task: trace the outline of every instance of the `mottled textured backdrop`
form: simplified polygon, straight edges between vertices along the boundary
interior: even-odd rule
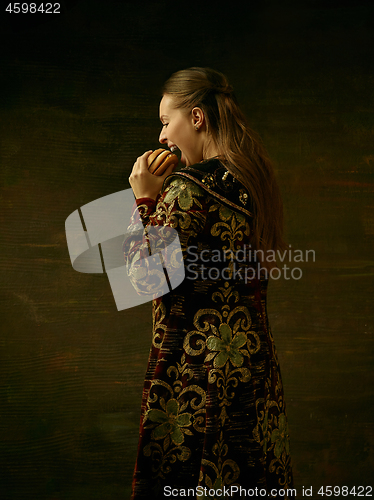
[[[252,125],[261,135],[275,164],[285,203],[287,241],[295,249],[315,249],[316,260],[290,264],[302,268],[301,280],[275,280],[270,284],[269,310],[282,368],[288,409],[296,489],[313,486],[313,499],[321,485],[355,486],[371,484],[374,465],[373,409],[374,137],[373,5],[371,1],[264,1],[231,2],[219,8],[215,2],[103,2],[88,1],[62,2],[62,13],[33,17],[1,12],[0,99],[1,176],[1,285],[0,500],[114,500],[128,498],[136,450],[141,392],[150,342],[151,324],[150,303],[118,313],[106,275],[79,274],[71,266],[65,235],[65,218],[79,207],[95,199],[129,187],[128,177],[136,157],[157,145],[159,130],[158,108],[160,84],[174,71],[194,65],[214,67],[228,76]]]

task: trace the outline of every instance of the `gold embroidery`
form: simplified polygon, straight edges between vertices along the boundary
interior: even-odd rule
[[[238,300],[237,295],[233,290],[233,286],[229,287],[227,281],[224,287],[220,287],[220,291],[213,294],[215,300],[221,299],[223,303],[221,310],[225,309],[222,313],[215,309],[202,309],[197,312],[194,318],[194,325],[196,329],[187,333],[185,337],[183,346],[187,354],[197,356],[206,352],[204,363],[213,362],[213,368],[209,371],[208,380],[209,384],[216,384],[218,388],[218,397],[220,401],[221,412],[219,417],[223,426],[227,417],[226,407],[230,406],[236,392],[228,389],[237,387],[239,382],[248,382],[251,377],[250,369],[243,367],[244,358],[256,353],[260,347],[260,340],[258,334],[251,330],[252,322],[248,309],[243,306],[236,306],[232,311],[228,303],[231,299]],[[227,317],[226,322],[222,320],[224,313]]]
[[[245,284],[236,280],[207,280],[200,278],[166,297],[153,301],[153,325],[154,329],[152,351],[144,392],[142,433],[138,474],[140,489],[146,485],[148,470],[152,470],[152,486],[161,489],[163,484],[171,484],[180,480],[186,470],[199,472],[199,483],[215,489],[234,484],[251,485],[262,479],[249,476],[250,467],[258,463],[265,467],[266,482],[284,487],[292,485],[292,470],[290,464],[287,420],[283,399],[283,392],[276,353],[266,314],[266,283],[262,280],[260,289],[257,282]],[[235,252],[249,241],[252,220],[244,216],[245,208],[239,208],[242,212],[232,210],[229,203],[219,203],[221,195],[207,196],[209,176],[205,178],[207,191],[182,175],[169,181],[155,211],[149,215],[147,206],[141,207],[143,218],[153,225],[177,228],[183,252],[191,245],[208,252],[205,256],[217,249],[231,260],[228,264],[232,268]],[[133,256],[141,257],[143,249],[133,245]],[[243,429],[243,446],[231,437],[240,436]],[[191,487],[196,486],[198,478],[191,473]],[[197,309],[191,309],[191,300],[197,301]],[[241,203],[248,203],[242,192]],[[227,174],[222,183],[230,180]]]
[[[196,197],[204,197],[204,191],[194,183],[189,181],[186,181],[178,177],[174,177],[168,186],[167,192],[164,198],[164,203],[169,204],[177,198],[179,206],[183,210],[190,210],[194,203],[200,208],[202,208],[201,202]]]
[[[165,305],[161,302],[157,305],[157,301],[153,301],[153,310],[152,308],[153,314],[153,337],[152,341],[155,348],[161,348],[164,334],[166,329],[166,325],[162,323],[165,317],[166,313],[166,309]]]
[[[248,194],[244,189],[240,189],[239,192],[239,199],[243,205],[247,205],[246,204],[248,200]]]
[[[212,236],[220,236],[222,241],[229,240],[229,249],[234,253],[237,249],[234,245],[236,241],[243,241],[243,235],[250,236],[250,230],[249,225],[246,221],[244,216],[225,207],[219,209],[219,213],[221,221],[217,222],[212,226],[211,231]],[[222,249],[226,250],[228,246],[223,246]]]
[[[215,181],[213,175],[208,173],[202,179],[202,183],[204,183],[207,187],[211,189],[214,188],[215,184]]]
[[[200,386],[193,384],[183,387],[182,379],[186,382],[193,378],[193,372],[185,361],[184,355],[177,366],[170,366],[167,370],[167,376],[171,379],[175,378],[174,382],[170,381],[171,385],[163,380],[157,379],[152,381],[147,403],[148,407],[144,417],[144,422],[148,422],[148,425],[144,425],[144,429],[152,429],[152,440],[144,449],[144,456],[151,456],[153,460],[155,476],[163,478],[171,470],[169,465],[177,460],[184,461],[189,459],[191,452],[188,446],[182,446],[185,440],[185,435],[192,437],[193,433],[188,427],[192,427],[198,432],[205,432],[205,413],[206,393]],[[163,387],[170,396],[166,399],[158,396],[157,387]],[[158,408],[152,408],[157,402]],[[161,445],[155,441],[162,441]]]
[[[269,472],[276,472],[279,478],[277,483],[283,488],[287,488],[291,483],[291,469],[289,451],[289,439],[287,418],[284,409],[282,390],[282,385],[278,376],[274,391],[273,400],[268,392],[266,399],[260,398],[256,400],[257,424],[253,430],[253,437],[262,447],[265,456],[272,452],[275,458],[270,461]],[[271,381],[268,377],[265,390],[270,391]]]
[[[240,470],[235,461],[228,459],[224,460],[224,458],[228,452],[228,446],[224,443],[223,434],[221,431],[219,441],[213,446],[212,451],[217,459],[217,464],[207,460],[203,459],[202,464],[211,469],[212,473],[208,474],[201,471],[199,481],[204,484],[210,489],[222,489],[222,487],[231,485],[239,478]]]

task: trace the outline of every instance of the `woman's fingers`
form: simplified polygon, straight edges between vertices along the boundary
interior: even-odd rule
[[[141,156],[139,156],[133,166],[133,168],[129,179],[130,179],[139,174],[145,171],[148,171],[148,165],[147,160],[148,156],[152,153],[152,150],[146,152]]]
[[[140,162],[142,165],[146,165],[147,170],[148,168],[148,166],[147,159],[153,151],[151,150],[147,151],[146,151],[143,155],[139,157]]]
[[[148,170],[148,166],[147,159],[153,151],[151,150],[147,151],[143,154],[144,155],[139,156],[134,164],[133,169],[133,173],[135,169],[135,171],[142,170]]]
[[[153,175],[149,172],[147,159],[152,152],[152,149],[139,156],[134,164],[129,180],[132,189],[136,198],[141,198],[145,197],[155,199],[161,190],[163,178]]]

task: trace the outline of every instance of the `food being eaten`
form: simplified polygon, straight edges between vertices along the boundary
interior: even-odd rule
[[[147,160],[150,173],[161,176],[165,173],[169,166],[173,165],[173,169],[177,167],[178,161],[178,157],[173,153],[169,151],[162,149],[157,149],[151,153]]]

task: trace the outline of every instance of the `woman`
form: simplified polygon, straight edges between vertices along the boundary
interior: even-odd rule
[[[133,482],[133,499],[196,496],[200,498],[238,498],[256,488],[265,490],[275,498],[286,498],[284,491],[292,486],[287,423],[280,371],[266,310],[267,271],[273,265],[265,260],[266,251],[285,248],[282,236],[282,203],[271,164],[259,140],[248,126],[224,75],[208,68],[191,68],[176,73],[165,83],[160,108],[162,130],[158,140],[173,151],[178,148],[185,168],[173,174],[172,167],[160,178],[149,173],[147,163],[148,151],[138,158],[129,178],[137,203],[129,231],[138,227],[139,219],[148,230],[148,237],[139,241],[130,235],[124,242],[124,251],[131,279],[140,292],[151,278],[143,269],[148,252],[163,236],[150,231],[152,227],[177,229],[180,240],[186,276],[183,282],[169,293],[153,300],[153,338],[142,399],[139,447]],[[263,259],[253,259],[254,249]]]

